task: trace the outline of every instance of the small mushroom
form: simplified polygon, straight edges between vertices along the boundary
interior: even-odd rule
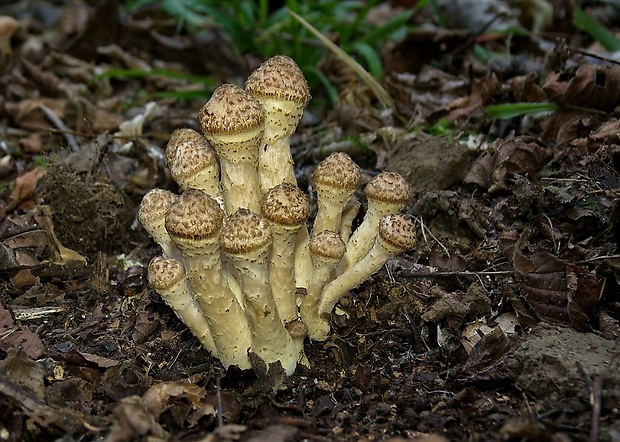
[[[340,236],[345,243],[347,243],[351,236],[352,226],[361,206],[360,202],[354,195],[347,203],[344,208],[342,213],[340,229],[339,232]]]
[[[415,226],[409,218],[402,214],[394,214],[383,217],[379,223],[378,233],[373,246],[367,255],[340,275],[326,286],[322,294],[318,309],[319,317],[331,313],[336,303],[345,293],[359,285],[383,266],[388,259],[413,248],[416,242]]]
[[[230,215],[240,208],[246,208],[256,213],[260,212],[260,192],[257,169],[258,165],[258,149],[263,136],[265,114],[262,105],[254,98],[240,87],[230,84],[223,84],[216,89],[207,103],[201,108],[198,117],[204,136],[216,151],[220,159],[221,175],[225,212]]]
[[[346,205],[353,195],[361,179],[360,169],[347,154],[340,152],[331,154],[317,165],[313,175],[313,183],[317,193],[318,212],[313,227],[313,235],[317,234],[324,230],[340,231],[342,214]]]
[[[179,252],[175,245],[172,241],[165,227],[165,218],[168,211],[173,204],[178,201],[178,196],[167,190],[161,189],[152,189],[142,199],[138,213],[138,218],[145,229],[161,247],[165,257],[172,257],[181,260]]]
[[[298,357],[295,343],[285,327],[278,313],[278,309],[272,295],[271,283],[269,275],[269,255],[272,238],[270,227],[265,219],[246,209],[240,209],[227,219],[220,236],[221,249],[232,264],[236,272],[242,293],[245,297],[246,313],[252,336],[252,350],[268,364],[279,361],[287,374],[291,375],[296,368]]]
[[[318,315],[318,306],[321,299],[321,294],[326,284],[333,279],[334,270],[340,261],[345,252],[346,248],[345,244],[338,233],[326,230],[314,235],[311,239],[309,245],[313,266],[313,271],[310,283],[307,289],[306,295],[301,297],[300,311],[302,319],[308,329],[308,335],[310,339],[315,340],[322,341],[326,339],[330,330],[330,325],[328,321]]]
[[[181,196],[178,202],[171,207],[166,216],[165,226],[170,236],[182,254],[191,291],[206,318],[215,342],[220,360],[225,367],[236,365],[243,369],[252,368],[247,353],[251,345],[251,336],[248,323],[240,303],[228,285],[222,267],[218,237],[223,224],[224,214],[217,201],[198,190],[188,189]]]
[[[277,55],[264,62],[260,67],[252,72],[248,78],[245,85],[246,91],[255,97],[265,108],[265,131],[259,155],[259,178],[261,191],[264,195],[272,188],[281,183],[287,183],[296,184],[289,139],[295,130],[311,97],[308,84],[297,64],[289,57],[282,55]]]
[[[172,177],[182,188],[192,188],[200,190],[211,197],[218,199],[221,195],[219,164],[217,154],[204,137],[197,132],[189,128],[182,128],[174,131],[171,136],[166,149],[166,161]]]
[[[150,285],[157,291],[166,303],[198,339],[203,346],[214,356],[218,356],[214,340],[208,323],[195,299],[191,296],[183,265],[180,261],[173,258],[155,257],[150,263],[148,269],[148,277]]]
[[[367,198],[368,205],[363,221],[353,234],[347,244],[347,251],[338,268],[338,273],[341,273],[364,257],[372,247],[378,230],[379,220],[384,216],[400,212],[405,206],[411,195],[410,186],[400,174],[392,172],[382,172],[371,180],[366,186],[364,191]]]

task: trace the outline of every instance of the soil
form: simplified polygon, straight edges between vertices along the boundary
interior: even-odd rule
[[[401,441],[620,441],[620,300],[618,243],[620,239],[620,126],[615,105],[578,102],[580,109],[558,109],[543,120],[521,116],[499,122],[483,114],[485,104],[512,101],[517,93],[561,103],[596,85],[608,96],[620,89],[620,70],[613,63],[601,69],[580,56],[563,68],[547,91],[520,72],[497,69],[490,76],[464,53],[462,61],[442,53],[414,68],[398,58],[419,44],[461,45],[461,31],[415,34],[385,52],[389,62],[403,71],[386,72],[385,87],[396,100],[400,119],[386,118],[363,84],[357,83],[330,110],[311,104],[291,143],[300,187],[311,194],[311,171],[332,150],[346,150],[362,167],[364,184],[381,170],[399,171],[409,182],[415,194],[405,212],[416,221],[417,249],[390,260],[383,269],[341,300],[331,318],[332,333],[326,342],[305,342],[310,367],[301,366],[288,378],[279,367],[253,358],[253,370],[226,369],[206,351],[147,282],[147,263],[161,252],[135,218],[142,196],[155,186],[179,192],[163,162],[163,150],[171,132],[178,127],[198,127],[195,116],[202,102],[163,98],[127,148],[127,136],[118,134],[119,124],[146,113],[146,93],[191,86],[168,78],[114,79],[82,90],[80,69],[90,73],[98,63],[159,62],[160,50],[174,58],[174,63],[196,70],[195,50],[173,51],[182,42],[195,49],[202,43],[142,32],[123,23],[121,55],[95,55],[84,42],[111,43],[87,27],[68,31],[63,42],[71,60],[44,44],[34,56],[24,42],[51,31],[24,12],[21,34],[14,38],[15,52],[0,71],[0,143],[4,156],[0,161],[2,213],[0,228],[0,441]],[[242,75],[257,60],[230,52],[213,56],[228,60],[223,76]],[[69,126],[62,128],[46,120],[32,99],[47,103]],[[66,4],[50,9],[65,14],[102,14],[95,6]],[[531,42],[518,42],[518,47],[542,67],[544,51]],[[574,46],[588,37],[555,23]],[[439,124],[448,120],[452,125],[449,134],[435,133]],[[71,84],[83,92],[82,101],[68,91]],[[141,52],[130,50],[132,41],[140,41]],[[585,65],[592,76],[578,72]],[[66,140],[74,134],[77,146]],[[117,7],[113,1],[98,6]]]

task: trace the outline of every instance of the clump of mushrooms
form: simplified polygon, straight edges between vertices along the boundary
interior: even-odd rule
[[[289,143],[310,97],[308,85],[300,69],[291,58],[279,55],[268,60],[249,76],[245,88],[228,84],[218,87],[197,116],[203,134],[187,128],[178,129],[172,134],[166,149],[166,163],[183,192],[179,196],[163,189],[153,189],[144,196],[139,213],[140,222],[162,248],[162,255],[153,259],[148,270],[150,284],[209,352],[227,368],[234,365],[242,369],[252,369],[250,352],[269,364],[278,362],[289,376],[299,364],[308,364],[304,351],[304,339],[326,341],[330,332],[329,317],[341,297],[379,270],[388,259],[415,246],[416,234],[412,221],[401,213],[410,197],[409,186],[400,175],[388,172],[380,173],[366,185],[367,210],[359,227],[352,232],[352,224],[360,205],[354,195],[361,178],[360,168],[345,153],[334,153],[317,165],[312,182],[317,194],[318,211],[310,235],[307,222],[310,211],[309,199],[296,183]]]

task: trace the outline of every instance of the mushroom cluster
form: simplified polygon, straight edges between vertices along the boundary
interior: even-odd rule
[[[414,225],[401,211],[410,197],[410,188],[399,174],[385,172],[374,177],[365,188],[368,206],[361,225],[352,233],[352,224],[360,205],[353,195],[361,180],[360,168],[345,153],[334,153],[319,164],[313,175],[313,185],[317,194],[318,211],[310,232],[306,223],[310,210],[309,197],[297,186],[289,142],[310,98],[307,82],[297,64],[287,56],[277,56],[268,60],[250,75],[244,88],[229,84],[218,87],[198,115],[202,134],[188,128],[174,130],[166,149],[165,156],[171,175],[183,190],[180,196],[163,189],[153,189],[144,196],[139,212],[140,222],[162,248],[162,255],[151,260],[148,271],[151,285],[206,348],[226,366],[235,365],[243,369],[251,368],[249,353],[253,353],[269,364],[278,361],[289,376],[299,364],[307,364],[303,349],[305,337],[319,341],[327,339],[330,329],[329,316],[339,299],[374,273],[392,256],[412,248],[416,241]]]

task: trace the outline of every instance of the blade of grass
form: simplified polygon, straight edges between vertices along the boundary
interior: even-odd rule
[[[395,102],[377,80],[356,61],[340,48],[299,15],[289,9],[288,13],[318,39],[333,53],[359,76],[362,81],[369,87],[382,104],[386,107],[392,109],[396,114],[396,109]]]
[[[486,115],[491,118],[504,119],[508,119],[533,113],[555,111],[559,109],[559,106],[554,103],[505,103],[507,104],[490,105],[485,108]]]
[[[584,12],[581,8],[576,7],[573,12],[573,21],[576,27],[586,32],[606,49],[610,51],[616,51],[620,50],[620,40],[613,35],[609,30],[598,21]]]

